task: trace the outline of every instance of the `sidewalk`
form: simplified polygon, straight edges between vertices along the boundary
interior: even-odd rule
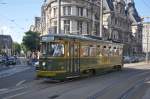
[[[149,65],[145,62],[139,62],[137,63],[129,63],[123,65],[126,67],[135,66],[139,66],[142,65],[140,66],[145,65]],[[149,62],[149,64],[150,64],[150,63]]]

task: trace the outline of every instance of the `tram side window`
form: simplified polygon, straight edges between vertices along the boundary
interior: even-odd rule
[[[114,50],[110,45],[109,50],[109,56],[114,56]]]
[[[114,48],[114,54],[115,56],[119,56],[119,48],[115,47]]]
[[[80,50],[81,54],[81,57],[88,57],[89,55],[89,47],[85,45],[83,46],[81,46],[81,52]]]
[[[120,47],[119,53],[120,57],[122,55],[123,51],[122,47],[121,49]]]
[[[75,45],[74,52],[75,57],[78,57],[79,53],[78,52],[79,48],[80,47],[76,46]]]
[[[46,47],[46,43],[43,43],[41,46],[41,50],[42,54],[46,54],[47,48]]]
[[[89,56],[95,57],[96,55],[96,46],[90,46],[90,50],[89,53],[90,51]]]
[[[115,46],[114,48],[114,56],[116,56],[116,50],[117,50]]]
[[[102,56],[102,50],[100,45],[98,45],[97,48],[97,56]]]
[[[103,46],[102,53],[103,53],[102,56],[108,56],[108,51],[106,46]]]

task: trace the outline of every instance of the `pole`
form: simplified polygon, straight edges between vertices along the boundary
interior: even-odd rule
[[[57,0],[58,2],[58,9],[57,22],[57,34],[60,34],[61,32],[61,28],[60,30],[61,26],[61,0]]]
[[[146,55],[145,59],[147,64],[149,63],[149,33],[150,35],[149,30],[149,26],[146,26],[145,28],[147,32],[146,39],[147,37],[147,43],[146,41],[147,46],[146,51]],[[150,19],[150,17],[148,16],[144,17],[142,18],[144,19]]]
[[[146,27],[147,31],[147,43],[145,44],[147,44],[146,57],[146,63],[149,63],[149,26]]]
[[[100,37],[102,37],[103,27],[103,0],[100,0]]]

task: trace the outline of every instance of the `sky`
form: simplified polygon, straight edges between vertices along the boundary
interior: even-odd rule
[[[31,25],[34,24],[34,17],[42,15],[41,14],[41,6],[44,0],[0,0],[0,34],[9,35],[11,35],[13,39],[13,41],[20,43],[22,42],[22,39],[24,35],[24,32],[28,31]],[[150,16],[150,0],[134,0],[137,10],[138,11],[140,16]]]

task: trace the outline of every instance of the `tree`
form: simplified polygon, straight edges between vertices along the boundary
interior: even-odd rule
[[[23,52],[23,53],[27,53],[27,50],[24,44],[22,42],[21,44],[21,48]]]
[[[19,43],[15,42],[13,44],[13,50],[15,55],[22,53],[21,52],[21,45]]]
[[[26,48],[27,50],[33,52],[39,50],[40,46],[40,33],[35,32],[31,31],[27,31],[29,32],[25,32],[25,36],[23,38],[23,44]]]

